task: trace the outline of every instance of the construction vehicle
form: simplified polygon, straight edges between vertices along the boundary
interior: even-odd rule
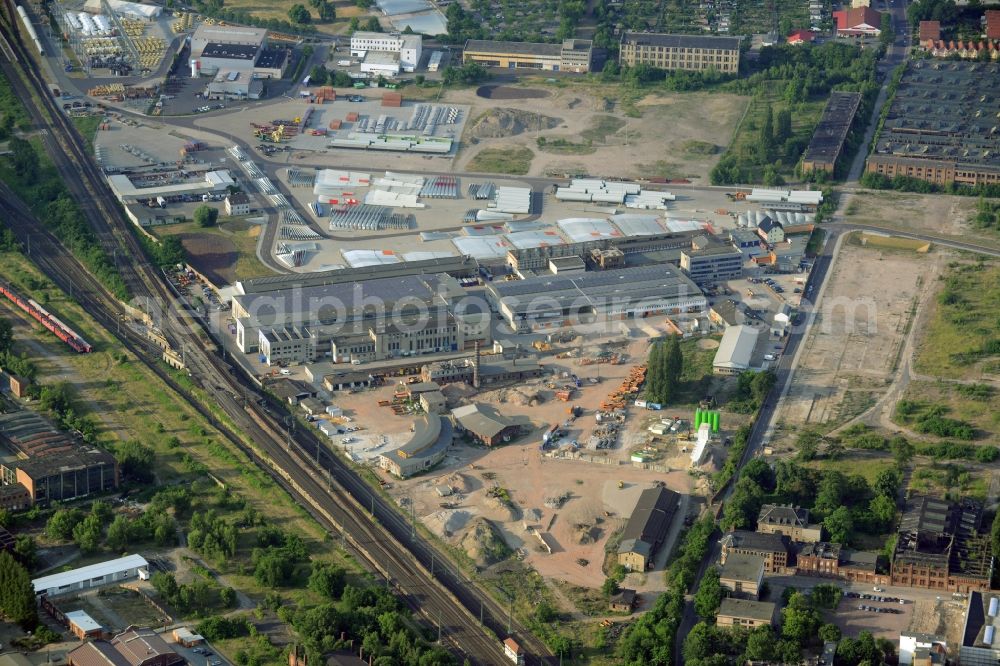
[[[741,201],[745,200],[750,193],[746,191],[742,190],[737,190],[736,192],[726,193],[727,198],[728,198],[732,201]]]
[[[619,489],[623,489],[624,487],[624,482],[620,480],[618,482],[618,487]]]
[[[540,340],[536,340],[532,343],[532,347],[538,351],[551,351],[552,347],[551,343],[546,341]]]

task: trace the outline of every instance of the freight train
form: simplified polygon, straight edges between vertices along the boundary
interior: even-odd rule
[[[68,326],[52,315],[34,300],[22,298],[8,284],[0,283],[0,293],[35,319],[78,353],[88,353],[92,352],[92,346]]]
[[[17,5],[16,10],[30,38],[41,56],[45,56],[45,51],[33,25],[23,6]]]

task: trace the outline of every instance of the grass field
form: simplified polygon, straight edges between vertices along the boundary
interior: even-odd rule
[[[863,457],[856,457],[847,456],[838,460],[822,460],[810,462],[808,466],[825,472],[838,471],[848,476],[855,475],[863,476],[869,483],[873,482],[879,473],[886,469],[896,467],[894,462],[888,455],[883,459],[873,459],[867,456]]]
[[[1000,264],[990,263],[952,262],[945,273],[933,306],[934,311],[918,345],[915,368],[919,372],[933,377],[975,379],[985,375],[1000,375],[1000,326],[997,314],[1000,309]]]
[[[485,148],[475,155],[467,166],[468,171],[515,175],[523,175],[527,173],[535,154],[527,147],[511,147],[509,148]]]
[[[256,252],[257,242],[261,227],[238,218],[220,217],[216,226],[207,228],[198,227],[193,221],[177,224],[156,226],[150,229],[153,234],[160,238],[172,235],[211,237],[225,238],[234,244],[237,254],[235,261],[228,271],[238,279],[270,275],[274,273],[259,260]],[[192,257],[194,266],[201,268],[196,258]],[[209,244],[205,250],[215,253]]]
[[[930,250],[931,244],[923,241],[911,239],[871,234],[863,232],[859,234],[859,240],[861,244],[870,247],[875,247],[881,249],[894,249],[921,252],[926,252]]]
[[[74,125],[86,142],[89,150],[92,153],[94,149],[94,141],[98,126],[100,125],[101,119],[99,116],[89,115],[87,116],[75,116],[71,118]]]
[[[967,422],[986,435],[979,440],[989,442],[995,441],[1000,430],[1000,392],[988,384],[964,385],[942,380],[933,382],[929,381],[910,381],[903,399],[929,405],[941,405],[945,407],[947,417]]]

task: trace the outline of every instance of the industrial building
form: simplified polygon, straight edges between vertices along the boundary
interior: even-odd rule
[[[749,369],[752,355],[756,344],[759,331],[751,326],[747,325],[727,326],[713,361],[713,371],[717,374],[739,374]]]
[[[923,496],[916,496],[909,499],[900,521],[891,572],[891,584],[960,593],[989,590],[993,567],[993,562],[989,534],[983,532],[982,520],[983,508],[977,501],[968,499],[956,502]]]
[[[716,623],[718,627],[737,627],[750,630],[762,626],[771,626],[776,616],[776,604],[771,602],[765,602],[727,597],[721,600]]]
[[[269,364],[289,362],[309,362],[329,357],[336,362],[366,361],[470,348],[477,342],[490,342],[489,315],[464,306],[465,290],[448,274],[435,275],[406,275],[353,282],[331,282],[333,278],[322,279],[297,288],[239,294],[233,297],[233,316],[236,321],[237,346],[245,353],[259,352],[262,361]]]
[[[487,67],[509,69],[527,69],[581,73],[587,73],[591,69],[593,57],[593,44],[592,40],[574,39],[567,39],[557,44],[530,42],[518,42],[483,40],[467,40],[463,53],[463,63],[477,63]]]
[[[81,640],[100,637],[103,633],[102,626],[83,610],[76,610],[65,613],[65,620],[71,633]]]
[[[562,326],[569,318],[584,317],[622,319],[653,314],[674,314],[703,312],[707,307],[707,300],[695,283],[671,266],[648,266],[618,270],[590,272],[579,274],[534,277],[518,281],[492,282],[487,286],[487,298],[495,310],[500,313],[513,329],[523,331],[539,328]]]
[[[843,92],[832,92],[821,118],[815,129],[802,159],[802,172],[824,171],[832,175],[840,158],[849,132],[857,112],[861,99],[861,92]]]
[[[1000,63],[915,60],[908,64],[891,104],[876,146],[868,159],[866,171],[889,177],[906,176],[942,185],[953,183],[970,186],[1000,183],[1000,132],[996,132],[997,120],[995,116],[1000,99]]]
[[[700,249],[690,249],[682,251],[680,261],[680,267],[696,284],[702,285],[742,278],[744,257],[740,250],[730,245],[714,244]]]
[[[478,372],[478,380],[481,387],[493,386],[521,382],[541,376],[546,372],[534,357],[505,358],[493,356],[482,358]],[[432,381],[442,384],[460,382],[473,385],[476,381],[475,359],[461,359],[436,362],[423,366],[421,370],[422,381]]]
[[[961,666],[995,666],[1000,660],[1000,618],[1000,596],[991,592],[970,591],[967,598],[965,617],[958,657]]]
[[[740,50],[740,39],[735,37],[724,37],[654,33],[624,32],[621,39],[619,55],[620,61],[623,65],[632,66],[639,64],[646,64],[659,69],[669,70],[702,71],[713,69],[723,73],[735,74],[739,72]]]
[[[268,48],[267,29],[238,26],[209,25],[202,23],[191,38],[191,56],[190,65],[192,77],[204,76],[213,78],[206,86],[206,95],[211,99],[259,99],[264,93],[264,79],[279,79],[284,75],[291,60],[289,48]]]
[[[46,505],[52,501],[64,501],[97,493],[107,492],[117,488],[119,481],[118,463],[112,454],[96,448],[81,446],[69,451],[56,453],[3,465],[4,477],[9,475],[9,469],[13,469],[15,480],[25,488],[31,497],[32,503]]]
[[[134,578],[148,578],[148,562],[140,555],[129,555],[124,557],[34,579],[32,583],[36,596],[45,595],[50,597],[77,592],[91,588],[124,581]]]
[[[418,34],[386,33],[362,31],[357,31],[352,34],[350,41],[350,48],[351,56],[363,59],[361,71],[376,71],[370,66],[377,62],[383,62],[373,54],[391,55],[395,57],[391,60],[397,65],[393,77],[401,70],[411,74],[419,65],[422,53],[422,36]],[[369,64],[369,70],[365,69],[365,64]]]
[[[165,642],[162,637],[150,628],[140,627],[130,627],[124,632],[117,635],[110,641],[98,639],[84,644],[70,651],[66,656],[69,666],[179,666],[185,664],[186,660]]]
[[[437,414],[427,414],[416,419],[412,428],[412,435],[408,442],[396,449],[378,456],[378,467],[400,478],[406,478],[431,468],[443,459],[453,440],[453,431],[451,422]]]
[[[458,432],[468,434],[474,439],[487,446],[492,446],[502,443],[507,443],[531,428],[530,422],[525,418],[504,416],[488,405],[480,404],[469,404],[452,410],[452,418]]]
[[[235,184],[228,170],[212,170],[184,179],[178,179],[165,183],[159,179],[148,179],[141,175],[114,174],[107,177],[108,182],[116,197],[124,204],[144,203],[151,201],[155,204],[157,197],[168,199],[187,195],[199,197],[205,194],[223,193]]]
[[[631,571],[645,572],[651,564],[666,537],[679,505],[680,494],[660,486],[643,490],[636,507],[625,526],[618,550],[618,563]]]

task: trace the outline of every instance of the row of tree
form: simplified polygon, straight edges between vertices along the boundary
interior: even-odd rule
[[[670,335],[666,341],[658,341],[652,344],[647,361],[646,387],[645,392],[647,400],[664,405],[672,404],[678,398],[681,388],[681,378],[683,373],[684,361],[678,335]]]

